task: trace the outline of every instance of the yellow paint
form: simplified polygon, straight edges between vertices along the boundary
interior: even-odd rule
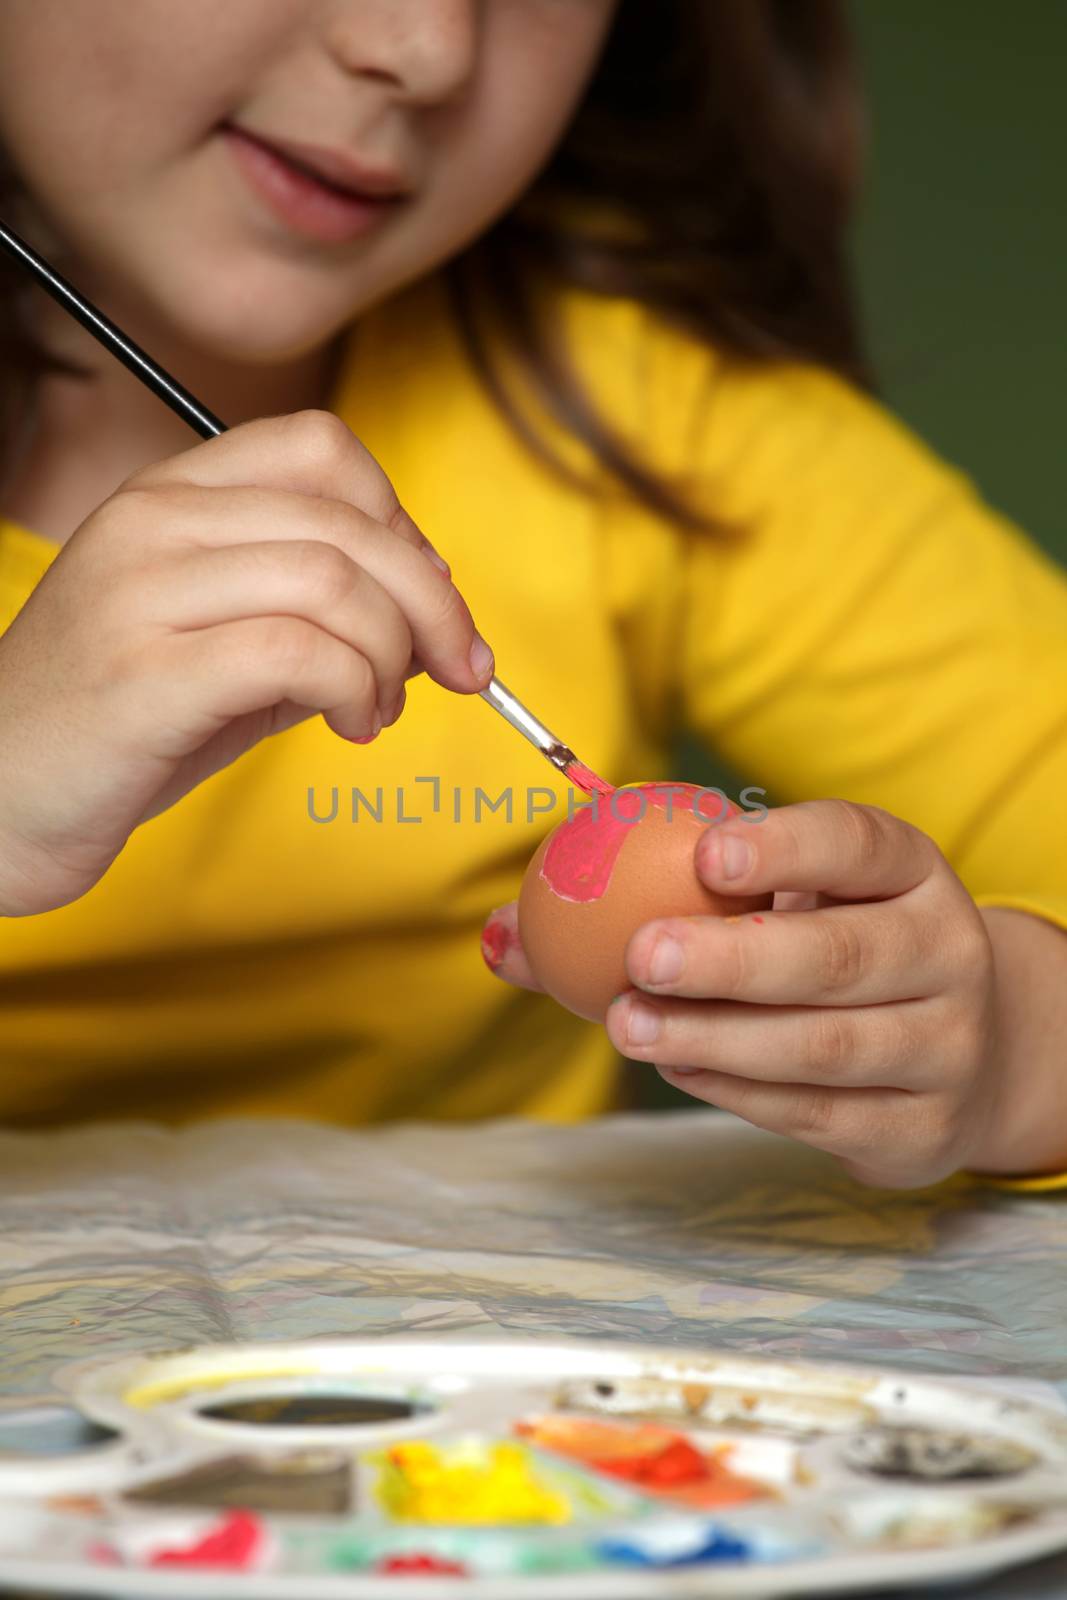
[[[521,1446],[502,1442],[486,1448],[459,1446],[446,1452],[427,1442],[412,1441],[394,1447],[377,1458],[382,1469],[377,1492],[383,1507],[398,1521],[428,1524],[497,1525],[520,1523],[566,1523],[572,1510],[564,1497],[539,1483]]]
[[[198,1392],[221,1388],[234,1383],[246,1382],[252,1378],[266,1380],[315,1375],[320,1375],[321,1367],[313,1362],[294,1363],[283,1366],[259,1366],[251,1361],[237,1370],[212,1370],[199,1373],[175,1375],[139,1385],[127,1390],[122,1397],[125,1404],[138,1409],[145,1409]]]

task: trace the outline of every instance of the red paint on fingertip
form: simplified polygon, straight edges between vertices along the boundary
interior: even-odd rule
[[[518,947],[519,941],[517,931],[500,921],[490,920],[483,930],[481,938],[481,951],[487,966],[495,973],[503,963],[510,951]]]
[[[764,922],[764,918],[758,914],[754,914],[752,920],[756,923],[762,925]]]

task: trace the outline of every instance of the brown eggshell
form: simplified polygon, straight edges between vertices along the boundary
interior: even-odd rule
[[[579,901],[556,892],[544,875],[545,860],[554,840],[575,827],[578,818],[565,820],[543,841],[528,865],[518,901],[518,928],[523,949],[539,984],[563,1006],[586,1019],[602,1021],[611,999],[632,985],[625,968],[625,952],[631,936],[647,921],[669,916],[732,915],[770,908],[773,896],[739,897],[718,896],[702,884],[695,871],[694,854],[698,840],[718,813],[715,797],[704,796],[708,814],[696,815],[687,791],[700,793],[696,786],[678,784],[671,815],[660,805],[649,805],[643,818],[625,824],[625,834],[604,888],[597,898]],[[628,787],[663,790],[664,783]],[[731,802],[730,816],[742,814]],[[608,796],[599,801],[606,813]]]

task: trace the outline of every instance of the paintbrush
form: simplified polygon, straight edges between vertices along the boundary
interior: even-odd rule
[[[0,222],[0,245],[11,258],[34,279],[41,288],[203,439],[216,438],[227,431],[226,425],[153,360],[24,241]],[[576,755],[495,676],[480,695],[563,774],[586,792],[610,792],[611,786],[578,761]]]

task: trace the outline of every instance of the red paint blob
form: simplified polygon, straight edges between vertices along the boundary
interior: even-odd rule
[[[541,1447],[577,1460],[592,1470],[629,1483],[654,1496],[702,1510],[742,1504],[767,1492],[763,1486],[732,1472],[722,1457],[721,1449],[704,1452],[685,1436],[652,1424],[622,1425],[580,1418],[568,1419],[555,1417],[519,1422],[515,1430]]]
[[[185,1566],[230,1568],[244,1570],[251,1564],[262,1542],[262,1529],[259,1519],[248,1512],[237,1510],[195,1544],[184,1548],[157,1551],[147,1563],[153,1567]]]
[[[468,1569],[462,1564],[432,1554],[415,1552],[411,1554],[401,1554],[383,1558],[375,1568],[377,1572],[390,1575],[433,1575],[463,1577],[470,1576]]]
[[[763,917],[757,914],[754,914],[753,921],[758,924],[763,925],[764,920]]]
[[[686,1439],[679,1437],[653,1452],[629,1457],[618,1456],[598,1458],[594,1455],[586,1458],[590,1466],[603,1473],[652,1489],[675,1488],[708,1480],[711,1474],[708,1459]]]

